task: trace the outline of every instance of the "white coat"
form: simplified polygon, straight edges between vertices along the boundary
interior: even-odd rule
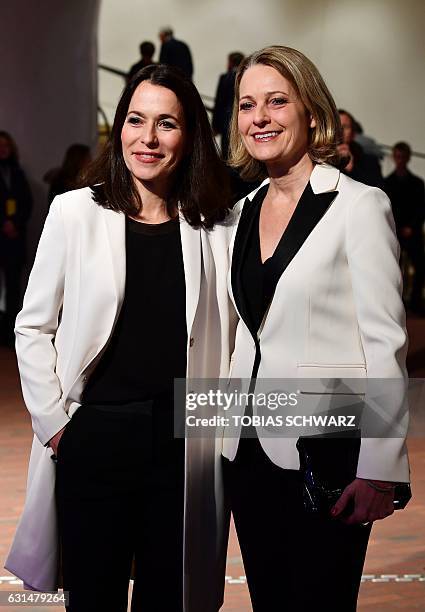
[[[406,380],[405,360],[407,349],[404,309],[401,298],[401,277],[398,262],[398,247],[389,200],[381,190],[356,182],[329,165],[316,165],[309,181],[314,194],[329,194],[327,209],[305,240],[295,251],[291,260],[279,278],[271,305],[258,333],[261,358],[257,377],[261,379],[300,379],[299,390],[320,395],[324,387],[324,380],[335,382],[342,379],[363,379],[368,404],[367,386],[370,379],[393,379]],[[400,437],[362,438],[357,477],[389,481],[409,481],[408,459],[404,438]],[[240,314],[231,366],[231,380],[246,379],[251,376],[256,350],[256,343],[244,319]],[[272,462],[283,468],[299,469],[299,460],[295,438],[267,437],[258,432],[261,445]],[[386,394],[382,405],[376,407],[391,418],[399,413],[402,396]],[[223,455],[233,461],[237,452],[240,430],[225,433]],[[243,209],[250,206],[257,189],[236,206],[243,217]],[[230,272],[228,281],[229,291],[236,308],[238,303]],[[236,232],[230,246],[232,260]]]
[[[31,416],[34,436],[29,466],[25,505],[5,567],[23,580],[27,587],[43,591],[55,590],[58,585],[58,539],[54,492],[56,467],[51,459],[52,450],[45,446],[49,439],[68,423],[79,406],[82,391],[112,333],[124,296],[126,263],[125,244],[125,215],[101,207],[92,201],[90,189],[86,188],[60,195],[53,201],[40,241],[21,311],[16,320],[16,347],[24,399]],[[186,288],[187,358],[187,378],[227,376],[229,363],[229,333],[232,323],[226,284],[231,219],[209,231],[193,228],[181,217],[181,238]],[[219,470],[221,446],[213,440],[192,439],[186,445],[185,538],[185,611],[217,610],[222,602],[225,564],[225,518],[220,503],[220,474]],[[190,534],[191,525],[199,531]]]

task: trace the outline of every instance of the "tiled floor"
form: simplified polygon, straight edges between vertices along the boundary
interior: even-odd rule
[[[373,529],[365,567],[365,581],[361,587],[359,611],[389,612],[394,611],[425,611],[425,581],[420,581],[425,575],[425,439],[413,438],[409,445],[412,468],[414,497],[406,510],[376,524]],[[13,352],[5,349],[0,349],[0,565],[2,567],[23,503],[28,455],[31,437],[30,421],[20,396],[17,372]],[[232,530],[229,548],[225,604],[221,612],[249,612],[251,608],[244,578],[244,571],[236,538]],[[408,321],[411,341],[409,355],[410,376],[425,377],[425,320],[415,319]],[[3,579],[8,573],[0,568],[0,591],[21,589],[21,584],[14,585]],[[58,612],[64,608],[31,606],[33,612]],[[9,612],[21,612],[22,607],[8,606]]]

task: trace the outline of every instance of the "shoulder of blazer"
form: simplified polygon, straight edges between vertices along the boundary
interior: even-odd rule
[[[90,222],[90,220],[96,221],[101,217],[107,215],[119,215],[120,213],[103,207],[99,205],[93,200],[93,196],[90,187],[86,187],[74,190],[56,196],[51,206],[58,208],[65,223],[80,222]]]
[[[316,194],[334,191],[339,189],[339,183],[342,175],[336,167],[326,164],[316,164],[310,177],[310,182],[313,192]],[[258,187],[237,202],[233,210],[239,216],[247,200],[251,202],[259,190],[270,182],[270,178],[266,178]]]
[[[342,173],[338,184],[339,198],[349,204],[368,194],[370,201],[383,200],[390,202],[386,193],[381,188],[370,186],[355,180]]]
[[[66,192],[55,197],[51,206],[59,208],[62,213],[70,216],[88,213],[89,215],[93,207],[99,208],[93,200],[91,188],[87,187],[77,189]]]
[[[253,200],[256,194],[261,188],[269,183],[271,179],[266,178],[259,186],[238,201],[233,208],[233,212],[237,220],[240,215],[247,200],[250,202]]]

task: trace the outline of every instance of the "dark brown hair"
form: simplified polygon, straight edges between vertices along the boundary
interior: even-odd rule
[[[82,170],[90,161],[90,148],[86,144],[74,143],[68,147],[64,157],[60,171],[63,178],[67,180],[75,181],[76,178]]]
[[[6,131],[2,130],[0,130],[0,138],[3,138],[8,141],[8,142],[10,149],[10,153],[9,160],[11,160],[17,163],[19,159],[19,156],[17,146],[14,140],[10,134]]]
[[[400,141],[393,145],[392,149],[393,153],[395,151],[399,151],[409,157],[410,160],[411,154],[411,148],[409,144],[403,141]]]
[[[118,103],[110,138],[104,149],[92,163],[85,174],[82,185],[90,186],[93,192],[95,201],[101,206],[136,217],[142,209],[143,204],[132,177],[125,164],[122,152],[121,132],[133,94],[138,86],[145,80],[174,92],[183,109],[188,140],[190,144],[188,153],[182,160],[174,178],[173,186],[167,204],[170,216],[175,216],[178,207],[186,219],[192,226],[210,228],[217,222],[225,218],[230,202],[230,190],[227,170],[219,158],[206,111],[200,96],[194,84],[177,68],[164,65],[150,65],[139,71],[127,84]]]

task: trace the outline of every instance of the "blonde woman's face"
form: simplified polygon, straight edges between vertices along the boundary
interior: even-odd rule
[[[269,66],[258,64],[247,69],[243,75],[240,83],[239,100],[238,126],[241,137],[248,152],[253,158],[268,165],[283,164],[287,166],[297,162],[308,150],[309,128],[315,127],[315,120],[309,116],[304,105],[298,97],[292,84],[275,69]]]

